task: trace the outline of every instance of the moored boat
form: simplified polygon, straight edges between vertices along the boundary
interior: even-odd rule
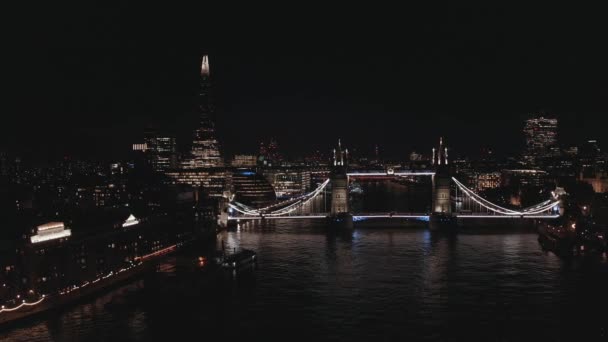
[[[237,269],[242,266],[248,265],[256,262],[256,252],[252,250],[244,249],[239,251],[232,254],[223,256],[219,260],[220,265],[224,268],[231,269]]]

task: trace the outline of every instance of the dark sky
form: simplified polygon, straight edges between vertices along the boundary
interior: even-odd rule
[[[16,47],[8,50],[12,59],[8,73],[15,106],[5,111],[6,122],[0,126],[0,146],[54,155],[81,155],[124,156],[131,144],[140,140],[145,126],[152,122],[185,142],[194,128],[199,63],[203,52],[210,55],[219,137],[228,155],[239,152],[255,152],[260,141],[275,136],[285,154],[298,155],[317,149],[327,150],[339,136],[350,146],[369,153],[376,142],[387,155],[404,156],[414,149],[427,151],[441,134],[455,150],[473,154],[485,145],[504,152],[517,151],[522,143],[522,121],[527,114],[541,109],[560,118],[560,140],[566,144],[593,137],[606,142],[608,99],[606,21],[599,9],[549,8],[430,7],[426,8],[330,8],[307,5],[270,9],[238,7],[235,2],[234,12],[217,11],[204,4],[188,8],[147,5],[52,7],[22,14],[8,42]]]

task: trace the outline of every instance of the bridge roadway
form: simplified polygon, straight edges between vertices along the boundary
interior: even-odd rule
[[[352,215],[354,220],[387,218],[402,219],[428,220],[430,216],[425,213],[357,213]],[[550,219],[559,217],[559,215],[496,215],[481,213],[469,213],[465,214],[456,214],[456,218],[463,219],[520,219],[524,218],[533,219]],[[232,216],[227,219],[240,221],[239,220],[282,219],[322,219],[327,218],[329,214],[319,213],[321,214],[282,216]]]
[[[399,171],[389,172],[385,171],[383,172],[377,171],[372,172],[349,172],[346,174],[350,177],[371,177],[394,176],[431,176],[435,175],[435,172],[429,171]]]

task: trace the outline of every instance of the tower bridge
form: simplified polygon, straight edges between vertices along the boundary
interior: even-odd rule
[[[348,171],[348,149],[342,149],[341,141],[333,152],[332,168],[328,178],[313,191],[263,208],[253,208],[235,201],[229,203],[228,221],[274,220],[279,219],[327,219],[333,222],[349,223],[371,219],[389,219],[431,221],[437,217],[448,217],[459,220],[494,219],[520,220],[525,219],[552,219],[560,216],[560,198],[556,193],[543,202],[520,210],[510,209],[489,201],[473,191],[451,175],[450,171],[447,148],[443,146],[443,139],[440,139],[438,149],[433,148],[432,170],[422,171]],[[400,177],[431,177],[432,189],[432,203],[430,212],[384,212],[362,213],[352,212],[349,206],[349,190],[348,186],[350,179]],[[326,193],[327,186],[331,186],[331,200],[329,212],[312,214],[303,212],[302,208],[306,207],[315,197]]]

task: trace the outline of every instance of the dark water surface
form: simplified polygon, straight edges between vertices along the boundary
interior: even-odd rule
[[[328,234],[322,224],[309,221],[277,221],[271,225],[246,227],[221,234],[228,248],[241,247],[256,249],[259,257],[257,269],[217,277],[205,275],[187,267],[180,268],[180,258],[170,258],[163,266],[164,272],[138,281],[54,315],[45,317],[2,334],[0,338],[27,341],[58,340],[162,340],[190,336],[208,337],[218,333],[225,341],[253,337],[276,339],[345,340],[399,339],[408,337],[433,340],[517,340],[539,338],[562,340],[581,336],[606,337],[608,273],[605,260],[580,260],[567,262],[540,250],[536,234],[523,232],[464,233],[454,237],[436,236],[424,229],[368,228],[345,234]]]
[[[223,239],[227,248],[251,248],[258,252],[259,261],[256,270],[245,269],[236,273],[203,274],[192,262],[193,255],[168,258],[161,266],[162,271],[66,309],[0,333],[0,340],[33,341],[122,341],[126,340],[203,341],[216,337],[225,341],[249,340],[364,341],[403,340],[468,341],[570,341],[608,341],[608,267],[605,255],[592,259],[563,260],[540,249],[534,230],[485,227],[465,231],[456,236],[432,234],[425,228],[393,228],[378,224],[344,233],[330,233],[321,221],[274,221],[264,225],[252,224],[218,235],[218,247]]]

